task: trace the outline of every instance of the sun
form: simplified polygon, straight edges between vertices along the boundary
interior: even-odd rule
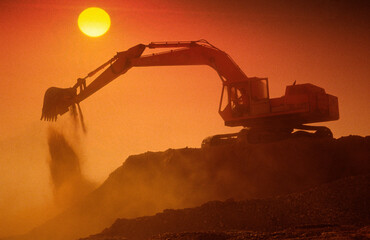
[[[106,33],[109,29],[111,23],[110,18],[107,12],[100,8],[94,7],[90,7],[81,12],[78,18],[78,26],[81,31],[88,36],[93,37],[97,37],[101,36]]]

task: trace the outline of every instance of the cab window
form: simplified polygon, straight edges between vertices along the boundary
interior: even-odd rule
[[[264,100],[268,98],[267,80],[265,79],[260,79],[251,82],[251,96],[254,101]]]

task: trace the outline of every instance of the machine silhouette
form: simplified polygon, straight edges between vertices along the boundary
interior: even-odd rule
[[[153,42],[147,45],[139,44],[123,52],[119,52],[111,59],[90,73],[86,77],[78,79],[76,84],[70,88],[63,88],[50,87],[45,94],[41,119],[55,121],[58,115],[62,115],[67,112],[69,108],[77,105],[80,110],[79,103],[133,67],[193,65],[208,65],[217,72],[223,84],[218,110],[226,125],[232,127],[241,126],[245,128],[238,133],[216,135],[203,140],[203,146],[233,141],[237,139],[255,143],[272,141],[292,136],[309,134],[322,137],[332,137],[332,132],[327,127],[319,126],[310,126],[304,124],[336,120],[339,119],[338,98],[326,93],[324,89],[309,83],[303,84],[294,84],[286,87],[285,95],[279,98],[270,98],[269,91],[268,78],[247,77],[228,54],[204,40],[197,41],[163,42]],[[154,49],[167,48],[172,50],[148,55],[141,56],[146,48]],[[86,79],[91,77],[104,68],[107,68],[87,86]],[[304,131],[294,131],[295,129],[316,131],[312,134]]]

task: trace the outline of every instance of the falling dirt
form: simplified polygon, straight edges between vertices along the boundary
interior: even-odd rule
[[[60,123],[49,127],[48,132],[47,139],[49,151],[49,158],[48,163],[50,171],[50,175],[55,202],[58,208],[65,209],[69,207],[81,200],[96,187],[95,184],[86,179],[82,172],[81,168],[83,157],[82,158],[83,146],[83,137],[86,133],[86,129],[81,109],[79,105],[73,105],[70,110],[70,115],[65,122],[58,122]]]
[[[340,179],[370,172],[370,137],[349,136],[338,139],[314,138],[305,137],[264,144],[234,144],[202,149],[172,149],[162,152],[149,152],[138,155],[130,156],[100,187],[62,214],[29,233],[23,239],[71,240],[97,233],[109,226],[118,218],[130,219],[144,216],[153,215],[166,209],[176,209],[197,207],[207,202],[216,200],[221,201],[232,198],[236,201],[243,201],[247,199],[264,199],[297,192],[303,192],[315,187]],[[325,199],[328,203],[337,202],[345,204],[348,195],[337,194],[338,199],[332,200],[330,193]],[[286,218],[295,213],[293,208],[288,212],[284,212]],[[76,165],[70,168],[72,172],[78,172]],[[318,209],[326,209],[325,205],[317,205]],[[230,209],[230,217],[238,213]],[[307,204],[307,209],[315,205]],[[74,156],[71,150],[69,156]],[[331,216],[336,214],[334,209]],[[341,191],[340,187],[334,190]],[[66,150],[68,145],[64,145]]]
[[[48,131],[48,143],[50,156],[49,165],[50,172],[53,189],[54,197],[57,205],[64,208],[72,205],[80,200],[95,187],[95,186],[84,177],[81,171],[81,158],[71,145],[67,140],[65,134],[59,131],[55,128],[50,127]]]

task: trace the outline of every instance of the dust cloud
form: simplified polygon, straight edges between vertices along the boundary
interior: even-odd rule
[[[48,160],[55,202],[56,202],[57,206],[64,208],[70,206],[80,200],[94,188],[94,184],[87,180],[81,172],[81,157],[79,156],[79,152],[74,149],[79,145],[74,141],[68,141],[66,135],[56,129],[57,128],[50,127],[48,131],[48,144],[50,156],[49,161]],[[74,142],[73,148],[70,142]]]
[[[0,205],[0,238],[23,234],[53,218],[79,201],[97,186],[84,175],[85,154],[85,143],[84,128],[81,111],[74,109],[81,113],[65,116],[54,123],[48,124],[41,122],[36,128],[21,135],[17,138],[0,142],[0,149],[1,153],[11,150],[12,154],[3,154],[2,158],[5,163],[1,168]]]

